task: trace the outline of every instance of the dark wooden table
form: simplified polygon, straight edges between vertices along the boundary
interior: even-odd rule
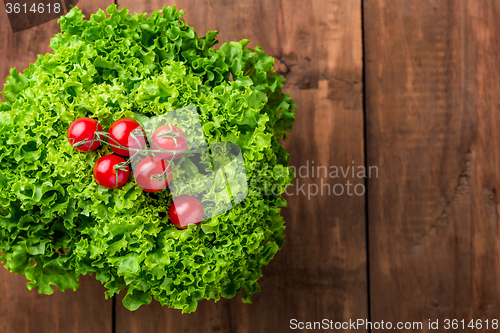
[[[149,12],[173,4],[186,11],[185,18],[201,36],[208,30],[218,30],[220,42],[247,38],[277,59],[275,68],[287,78],[286,88],[298,104],[297,120],[290,138],[285,142],[293,166],[373,166],[379,172],[366,179],[350,174],[334,178],[325,175],[302,177],[288,191],[289,208],[284,210],[287,242],[267,268],[260,282],[263,291],[255,295],[253,304],[242,304],[239,297],[214,303],[204,300],[195,314],[183,315],[177,310],[162,308],[155,302],[134,312],[124,309],[120,299],[104,301],[104,288],[91,277],[82,277],[79,291],[44,296],[26,289],[24,277],[0,270],[0,333],[167,332],[285,332],[290,330],[290,320],[319,321],[325,318],[337,321],[368,319],[372,322],[423,322],[423,329],[411,329],[406,331],[428,332],[428,320],[439,321],[442,332],[444,320],[500,319],[500,230],[499,226],[500,164],[500,22],[500,1],[390,0],[208,0],[117,0],[118,7],[128,7],[131,12]],[[59,30],[55,21],[15,34],[11,32],[5,11],[0,7],[0,82],[4,82],[10,66],[22,70],[40,54],[48,52],[49,38]],[[308,190],[326,185],[345,187],[347,181],[358,188],[358,194],[308,196],[297,190],[302,184]],[[107,0],[81,0],[79,6],[87,15],[114,2]]]

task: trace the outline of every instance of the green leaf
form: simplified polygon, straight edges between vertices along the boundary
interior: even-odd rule
[[[141,305],[146,304],[150,304],[152,300],[151,294],[148,292],[146,292],[129,287],[128,291],[126,295],[123,300],[123,305],[128,309],[132,311],[134,311],[138,309]]]

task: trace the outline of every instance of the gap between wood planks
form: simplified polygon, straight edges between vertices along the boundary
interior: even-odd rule
[[[365,34],[364,19],[365,15],[364,8],[364,0],[360,0],[361,12],[361,32],[362,54],[362,99],[363,121],[363,144],[364,166],[367,171],[368,165],[367,133],[366,97],[366,86],[365,79],[366,75],[365,56]],[[369,239],[369,212],[368,199],[369,197],[368,178],[364,178],[365,192],[365,235],[366,269],[367,301],[367,320],[371,323],[371,307],[370,284],[370,272]],[[368,332],[371,332],[371,328],[368,328]]]

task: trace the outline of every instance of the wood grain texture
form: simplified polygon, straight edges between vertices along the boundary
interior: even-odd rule
[[[429,319],[439,319],[442,326],[444,319],[495,319],[500,311],[500,290],[498,286],[500,275],[499,220],[500,152],[500,114],[499,110],[500,82],[500,20],[500,3],[496,1],[366,0],[364,5],[366,97],[368,164],[380,166],[380,178],[368,181],[371,307],[372,321],[424,321],[424,333]]]
[[[27,279],[23,276],[10,273],[0,266],[0,332],[5,333],[92,333],[99,332],[112,333],[112,301],[104,301],[104,287],[91,276],[80,277],[80,287],[76,292],[68,291],[63,293],[57,290],[51,295],[41,295],[35,290],[29,291],[26,287]]]
[[[35,290],[29,291],[26,286],[27,281],[24,276],[11,273],[0,266],[0,333],[66,333],[71,332],[77,333],[112,332],[112,301],[104,299],[104,287],[91,276],[80,277],[80,286],[77,292],[68,291],[64,293],[56,290],[52,296],[41,295]],[[56,20],[31,29],[16,33],[12,33],[3,5],[0,6],[0,82],[4,83],[11,67],[16,67],[20,72],[36,59],[38,54],[44,54],[52,50],[48,47],[50,38],[60,30]],[[87,15],[109,5],[113,1],[81,0],[78,7]]]
[[[291,156],[291,164],[298,167],[314,161],[315,165],[336,166],[364,165],[363,150],[361,1],[342,1],[320,0],[311,1],[225,0],[210,1],[180,0],[175,2],[178,8],[186,11],[185,18],[201,36],[208,30],[218,30],[220,42],[249,38],[252,46],[259,45],[268,53],[278,59],[275,68],[287,77],[286,88],[298,104],[297,119],[292,134],[285,144]],[[284,210],[287,242],[284,247],[264,270],[260,283],[262,291],[253,297],[254,304],[242,304],[240,295],[230,300],[223,300],[215,304],[211,301],[202,302],[195,314],[181,315],[180,311],[162,308],[155,302],[132,313],[125,309],[117,302],[117,333],[164,332],[287,332],[292,318],[302,321],[317,321],[327,318],[338,321],[367,317],[366,255],[365,248],[365,202],[363,196],[348,196],[320,195],[308,199],[306,195],[298,194],[296,185],[288,190],[289,208]],[[127,7],[132,12],[151,12],[166,5],[174,5],[172,1],[143,1],[119,0],[118,7]],[[323,179],[311,177],[299,180],[299,185],[346,183],[363,183],[364,179]]]

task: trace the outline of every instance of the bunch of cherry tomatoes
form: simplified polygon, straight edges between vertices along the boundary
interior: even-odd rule
[[[134,175],[137,185],[147,192],[153,193],[166,189],[172,178],[172,170],[170,166],[172,160],[181,157],[188,147],[188,141],[184,132],[176,126],[170,125],[164,125],[157,128],[152,135],[150,142],[151,149],[146,149],[146,135],[141,125],[135,120],[128,118],[119,119],[112,124],[107,132],[104,132],[101,126],[96,120],[86,117],[75,120],[68,129],[67,134],[68,141],[74,149],[84,152],[96,150],[102,144],[107,144],[114,153],[100,157],[92,170],[97,183],[105,188],[114,189],[123,186],[128,180],[130,176],[130,159],[139,153],[145,152],[150,153],[138,163],[134,170]],[[175,199],[169,210],[170,219],[178,228],[185,229],[192,223],[199,224],[203,218],[204,214],[203,206],[199,200],[191,196],[181,196]]]

